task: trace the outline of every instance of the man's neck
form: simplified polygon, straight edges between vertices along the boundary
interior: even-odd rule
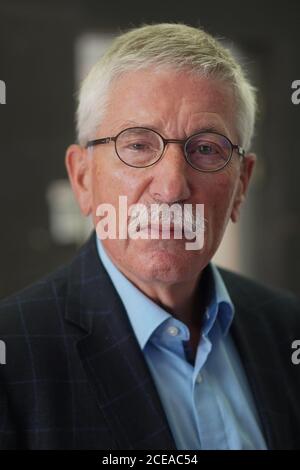
[[[136,287],[154,302],[176,318],[186,324],[195,337],[199,331],[200,333],[204,312],[209,299],[208,276],[205,270],[198,277],[192,281],[173,284],[151,283],[144,283],[137,279],[129,273],[122,272]]]

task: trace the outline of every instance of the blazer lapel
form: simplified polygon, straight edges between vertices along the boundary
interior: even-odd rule
[[[110,279],[99,258],[95,241],[95,232],[76,257],[70,267],[66,314],[67,320],[80,326],[86,333],[84,337],[78,341],[77,346],[82,363],[94,392],[98,404],[116,441],[116,447],[122,449],[177,449],[168,425],[167,420],[151,375],[130,323],[123,305]]]
[[[282,371],[280,367],[282,359],[277,352],[277,346],[266,322],[264,314],[268,304],[257,300],[238,284],[237,277],[231,279],[231,274],[220,269],[223,278],[235,308],[235,315],[231,331],[249,382],[259,416],[261,420],[262,428],[268,449],[278,449],[287,448],[292,440],[290,436],[288,414],[282,394]]]

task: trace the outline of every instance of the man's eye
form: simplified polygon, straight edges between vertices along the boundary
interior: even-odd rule
[[[198,146],[196,151],[204,155],[208,155],[218,153],[217,148],[211,145],[207,144],[202,144]]]
[[[133,143],[128,144],[128,148],[133,150],[137,150],[141,151],[145,150],[149,148],[149,145],[144,143],[135,142]]]

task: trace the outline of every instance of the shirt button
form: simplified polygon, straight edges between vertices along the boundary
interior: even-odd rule
[[[201,374],[198,374],[197,379],[196,377],[196,381],[199,385],[201,383],[203,379]]]
[[[179,334],[179,330],[178,328],[174,326],[171,326],[167,328],[167,331],[170,336],[177,336]]]

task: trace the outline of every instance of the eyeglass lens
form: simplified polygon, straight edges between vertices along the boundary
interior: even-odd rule
[[[137,167],[145,167],[153,164],[160,158],[164,149],[164,142],[160,135],[154,131],[140,128],[134,128],[125,130],[118,135],[116,142],[116,150],[121,160],[129,165]],[[206,171],[212,171],[223,167],[230,158],[232,150],[231,144],[225,136],[208,132],[197,134],[189,138],[185,145],[185,153],[188,161],[194,168]]]

